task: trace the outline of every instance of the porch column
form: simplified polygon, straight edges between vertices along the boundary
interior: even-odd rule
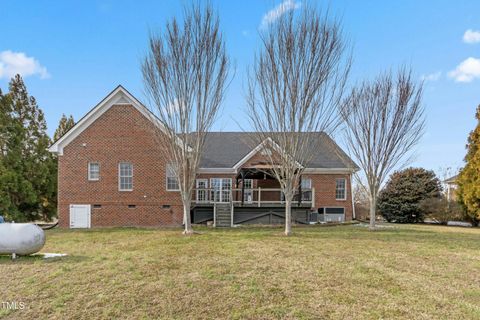
[[[302,177],[300,174],[299,181],[298,191],[299,193],[298,206],[302,205],[301,204],[302,198]]]
[[[245,187],[244,183],[245,173],[242,169],[241,174],[242,183],[241,196],[241,203],[243,207],[244,201],[244,191]]]

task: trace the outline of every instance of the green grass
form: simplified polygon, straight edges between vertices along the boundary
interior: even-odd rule
[[[13,311],[0,308],[0,318],[25,319],[82,319],[105,318],[147,319],[151,318],[198,319],[226,318],[239,319],[353,319],[480,319],[480,229],[469,229],[432,226],[400,226],[373,232],[358,226],[312,227],[294,229],[295,235],[289,238],[283,237],[281,228],[258,228],[224,229],[196,228],[201,234],[190,237],[182,236],[179,229],[100,229],[84,231],[58,230],[47,231],[47,242],[42,252],[68,253],[68,257],[45,260],[38,257],[22,257],[15,262],[5,257],[0,258],[0,301],[20,301],[26,303],[26,309]]]

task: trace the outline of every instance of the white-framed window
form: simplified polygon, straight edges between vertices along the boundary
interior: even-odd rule
[[[180,190],[178,180],[176,176],[175,171],[172,165],[167,165],[166,168],[166,190],[169,191],[178,191]]]
[[[302,201],[311,201],[312,199],[312,190],[311,192],[312,184],[312,180],[309,178],[304,178],[302,177],[301,183],[302,197]]]
[[[250,203],[253,202],[253,179],[245,179],[243,180],[244,186],[244,202]]]
[[[127,162],[120,162],[119,165],[119,191],[132,191],[133,189],[133,166],[131,163]]]
[[[213,190],[212,189],[211,196],[211,200],[215,202],[229,202],[230,200],[230,195],[232,183],[232,179],[230,178],[211,178],[210,181],[210,185]]]
[[[88,165],[88,180],[91,181],[98,181],[100,178],[100,166],[98,162],[89,162]]]
[[[344,178],[340,178],[336,179],[336,187],[335,192],[336,200],[346,200],[346,179]]]
[[[208,200],[208,179],[196,179],[196,201],[199,202],[207,202]]]

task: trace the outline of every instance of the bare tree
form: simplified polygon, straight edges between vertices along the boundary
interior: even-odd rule
[[[175,18],[167,24],[164,35],[150,34],[149,51],[143,61],[142,69],[145,91],[153,112],[158,118],[164,128],[156,132],[156,138],[167,151],[165,155],[169,164],[169,168],[176,176],[184,209],[184,234],[193,234],[190,215],[190,208],[195,181],[207,134],[215,120],[225,94],[230,62],[226,53],[225,44],[219,28],[219,18],[209,5],[203,9],[198,4],[186,10],[182,27]]]
[[[251,125],[255,132],[251,136],[253,145],[263,145],[269,164],[268,172],[278,180],[285,199],[285,235],[291,235],[291,209],[292,201],[298,186],[303,169],[309,165],[318,145],[318,136],[311,133],[320,132],[332,133],[339,124],[338,108],[344,95],[346,81],[350,68],[350,56],[346,56],[347,46],[342,36],[342,30],[339,22],[329,19],[327,14],[320,14],[310,6],[303,6],[300,13],[296,14],[292,11],[282,16],[269,26],[268,30],[261,33],[262,46],[249,73],[247,100],[247,109]]]
[[[363,170],[364,177],[356,176],[358,181],[368,194],[370,205],[370,228],[375,229],[376,207],[378,195],[383,182],[393,169],[403,166],[410,160],[409,153],[422,136],[425,122],[424,117],[424,110],[421,102],[423,90],[423,83],[416,84],[412,78],[412,72],[403,67],[396,76],[391,73],[379,76],[372,82],[365,82],[353,90],[344,106],[342,113],[346,128],[345,133],[346,143],[350,152]]]

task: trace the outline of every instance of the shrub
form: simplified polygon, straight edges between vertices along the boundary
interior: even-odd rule
[[[449,201],[445,197],[440,198],[430,198],[420,201],[419,206],[421,210],[425,216],[442,224],[447,224],[448,221],[457,220],[464,220],[464,214],[463,210],[457,202]]]
[[[419,205],[422,200],[430,198],[439,198],[442,190],[440,182],[433,171],[429,171],[422,168],[409,168],[404,170],[395,172],[392,174],[384,189],[380,193],[378,204],[378,209],[384,218],[389,222],[406,223],[410,223],[423,222],[424,218],[424,214]]]

